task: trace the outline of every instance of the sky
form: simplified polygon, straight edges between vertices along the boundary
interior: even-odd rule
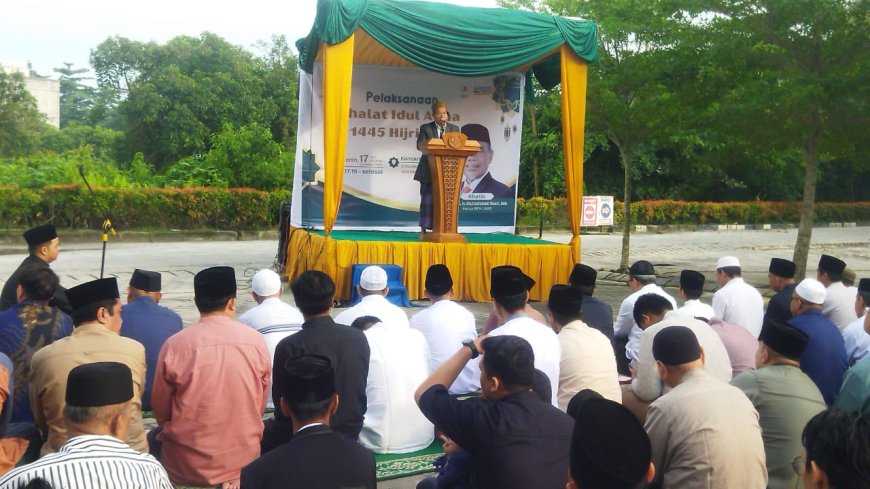
[[[72,62],[75,68],[89,67],[89,52],[108,37],[117,35],[142,42],[153,41],[163,43],[178,35],[198,35],[204,31],[215,33],[232,43],[258,53],[254,46],[257,41],[269,41],[273,35],[285,35],[291,44],[308,33],[314,20],[317,0],[153,0],[138,2],[111,0],[1,0],[0,9],[0,63],[32,63],[32,68],[40,74],[56,78],[53,68],[62,67],[64,62]],[[495,0],[440,0],[445,3],[484,7],[495,7]]]

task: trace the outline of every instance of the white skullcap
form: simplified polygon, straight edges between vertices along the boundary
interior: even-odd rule
[[[795,289],[795,293],[803,300],[810,303],[820,305],[824,303],[826,296],[826,287],[816,279],[808,278],[800,282]]]
[[[262,269],[255,274],[252,280],[252,291],[259,296],[264,297],[274,295],[279,293],[281,289],[281,280],[279,275],[273,271],[268,269]]]
[[[387,288],[387,275],[384,269],[378,266],[369,266],[362,271],[359,284],[362,289],[370,291],[379,291]]]
[[[717,270],[722,268],[729,267],[741,267],[740,262],[737,257],[731,256],[725,256],[718,259],[716,266]]]

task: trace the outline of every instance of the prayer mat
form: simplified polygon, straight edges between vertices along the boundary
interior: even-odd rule
[[[434,471],[433,461],[444,453],[442,448],[442,444],[440,440],[436,439],[430,446],[418,451],[401,454],[375,454],[377,480],[381,481],[413,476],[420,474]]]

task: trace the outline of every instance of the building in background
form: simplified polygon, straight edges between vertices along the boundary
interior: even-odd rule
[[[46,116],[46,122],[54,127],[59,128],[60,106],[60,95],[59,91],[60,85],[59,81],[36,75],[31,72],[29,63],[13,62],[1,61],[0,66],[5,73],[20,73],[25,77],[27,89],[36,100],[38,109],[42,114]]]

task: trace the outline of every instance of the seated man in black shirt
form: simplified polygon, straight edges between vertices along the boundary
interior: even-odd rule
[[[319,355],[304,355],[288,359],[282,367],[283,385],[278,386],[281,396],[278,404],[281,411],[292,420],[294,435],[289,442],[258,458],[241,471],[241,489],[265,489],[293,487],[302,487],[315,489],[352,488],[375,489],[377,484],[374,458],[371,452],[356,442],[331,430],[328,423],[339,404],[339,397],[335,388],[335,374],[329,358]]]
[[[531,390],[534,372],[534,354],[528,341],[515,336],[506,335],[492,338],[479,337],[472,342],[466,342],[462,348],[439,367],[416,391],[415,397],[422,412],[451,439],[470,453],[474,462],[473,476],[479,488],[522,489],[533,487],[540,489],[563,489],[568,481],[568,454],[573,424],[569,416],[542,400]],[[479,354],[484,354],[480,365],[483,402],[463,401],[452,398],[447,390],[469,360]]]
[[[362,428],[367,405],[366,388],[370,356],[369,345],[363,331],[335,323],[329,314],[332,308],[335,289],[334,281],[321,271],[305,271],[290,284],[295,301],[305,320],[300,331],[281,340],[276,347],[273,365],[272,399],[279,399],[282,394],[279,387],[283,382],[285,361],[290,358],[308,354],[322,355],[329,358],[335,371],[335,387],[341,401],[329,420],[332,430],[356,441]],[[293,434],[292,425],[289,418],[282,413],[280,409],[275,409],[275,420],[267,420],[261,445],[261,453],[265,453],[289,441]]]

